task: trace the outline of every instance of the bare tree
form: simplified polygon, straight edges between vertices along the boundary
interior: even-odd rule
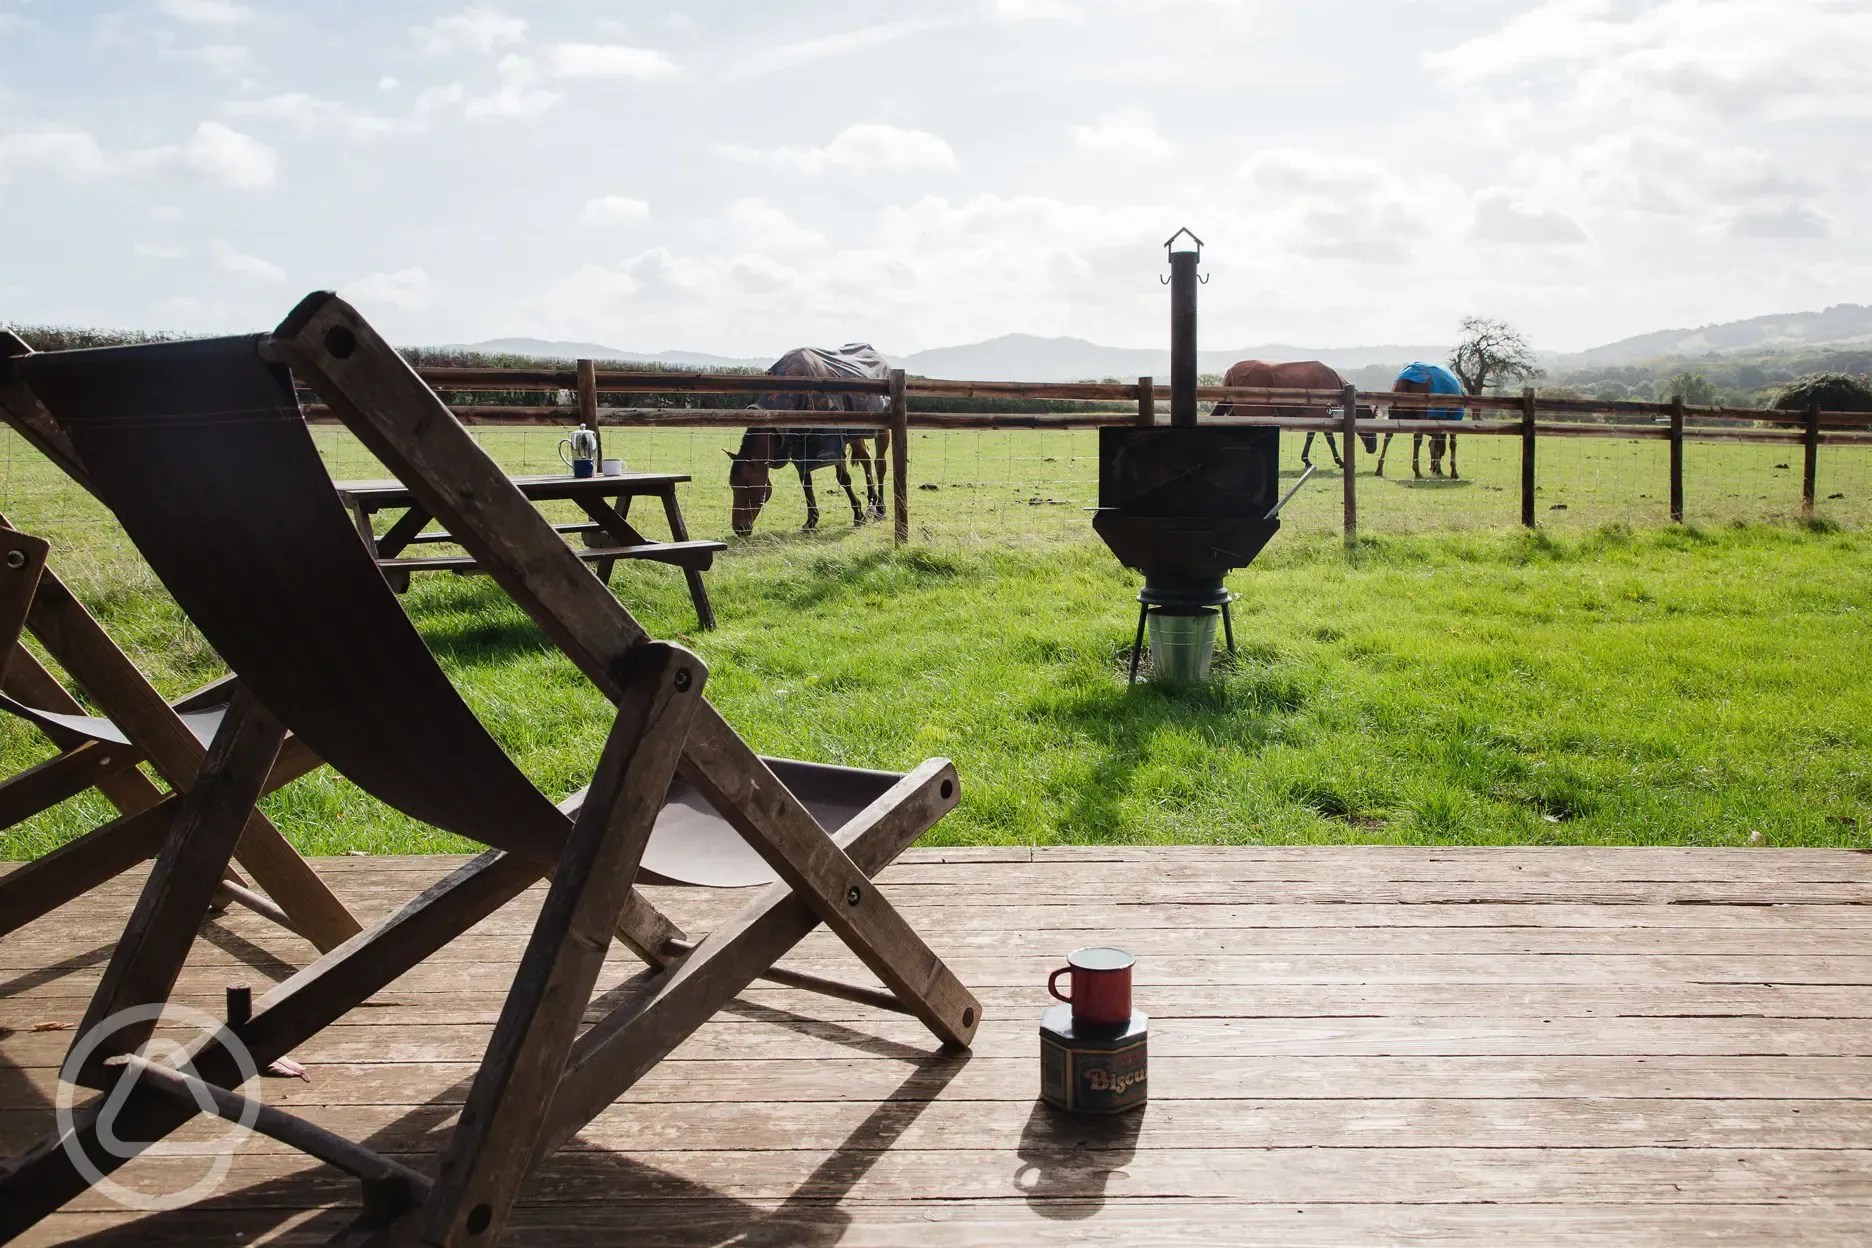
[[[1523,335],[1507,323],[1487,318],[1470,316],[1461,321],[1461,340],[1449,357],[1449,366],[1471,395],[1481,394],[1488,386],[1517,381],[1533,381],[1545,375]]]

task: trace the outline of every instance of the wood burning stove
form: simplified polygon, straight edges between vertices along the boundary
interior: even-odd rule
[[[1186,233],[1196,248],[1170,251],[1172,299],[1172,419],[1170,427],[1111,426],[1100,429],[1100,486],[1093,527],[1123,564],[1145,574],[1129,678],[1136,679],[1147,619],[1152,609],[1180,613],[1220,607],[1228,649],[1234,649],[1226,574],[1251,563],[1280,527],[1278,485],[1280,430],[1274,427],[1198,426],[1196,418],[1195,296],[1201,241],[1184,229],[1165,244],[1168,250]]]

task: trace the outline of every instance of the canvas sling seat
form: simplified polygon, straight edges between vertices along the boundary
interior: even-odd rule
[[[193,1077],[150,1066],[135,1056],[149,1025],[113,1030],[79,1073],[92,1087],[135,1080],[110,1106],[115,1139],[157,1140],[204,1108],[237,1113],[235,1039],[262,1065],[288,1052],[542,877],[551,877],[545,901],[461,1117],[433,1175],[423,1175],[276,1110],[262,1115],[255,1128],[352,1172],[365,1184],[359,1240],[482,1245],[496,1240],[526,1174],[759,976],[914,1014],[946,1045],[968,1044],[981,1007],[870,879],[957,802],[959,781],[945,759],[901,775],[760,759],[702,696],[707,670],[692,653],[651,640],[405,363],[341,299],[308,296],[272,335],[23,356],[7,361],[0,381],[29,389],[153,570],[234,673],[234,694],[73,1043],[128,1007],[166,1000],[249,807],[288,731],[361,788],[407,815],[491,849],[265,995],[247,1019],[192,1044]],[[587,789],[556,803],[531,783],[484,728],[438,666],[341,507],[294,398],[293,379],[310,388],[446,526],[618,709]],[[84,1189],[74,1150],[107,1172],[114,1160],[96,1149],[102,1098],[78,1114],[67,1137],[47,1138],[0,1170],[0,1238],[15,1233]],[[692,941],[634,885],[638,880],[762,886],[727,923]],[[886,991],[822,980],[774,963],[822,921],[882,980]],[[580,1033],[579,1024],[614,934],[649,964],[609,1014]]]
[[[31,724],[52,741],[60,753],[0,782],[0,827],[11,827],[93,787],[117,808],[119,817],[0,878],[0,935],[6,935],[155,855],[232,697],[232,684],[220,680],[171,704],[162,697],[49,566],[45,541],[13,529],[0,519],[0,710]],[[265,893],[255,892],[231,865],[216,896],[217,907],[237,901],[303,936],[321,951],[335,947],[360,929],[356,919],[259,811],[251,811],[236,856]],[[0,378],[0,416],[79,486],[92,488],[66,440],[28,390]],[[270,791],[319,766],[317,757],[290,737],[262,792]],[[19,640],[28,631],[97,709],[94,715]],[[0,329],[0,359],[32,354],[19,337]],[[168,783],[167,794],[138,769],[146,762]]]

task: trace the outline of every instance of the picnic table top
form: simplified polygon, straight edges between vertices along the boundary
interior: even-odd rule
[[[530,500],[543,501],[565,499],[588,495],[604,496],[625,493],[650,493],[665,487],[691,481],[689,473],[627,472],[620,475],[578,478],[565,474],[523,475],[510,478]],[[404,483],[395,479],[337,481],[334,485],[341,495],[382,505],[392,506],[414,504],[414,496]]]
[[[878,883],[984,1002],[973,1053],[942,1054],[916,1020],[760,983],[691,1037],[523,1186],[510,1238],[535,1245],[789,1243],[827,1246],[1128,1243],[1567,1245],[1864,1244],[1872,1178],[1872,855],[1836,850],[1613,848],[1165,847],[913,849]],[[427,1170],[462,1102],[545,890],[538,885],[295,1053],[310,1079],[261,1079],[258,1095]],[[79,1019],[146,872],[140,868],[0,941],[0,1153],[13,1153],[53,1124],[57,1068],[72,1035],[40,1027]],[[33,1245],[113,1232],[148,1243],[323,1242],[356,1215],[358,1185],[258,1135],[241,1144],[218,1194],[189,1209],[150,1216],[87,1196],[24,1236]],[[1149,1106],[1116,1120],[1062,1118],[1037,1102],[1046,975],[1075,947],[1099,943],[1136,952],[1136,1004],[1151,1015]],[[226,984],[247,981],[260,993],[315,956],[309,945],[237,907],[205,924],[175,996],[219,1016]],[[451,857],[338,857],[312,861],[360,918],[376,919],[465,860]],[[746,901],[738,892],[656,888],[652,899],[696,935]],[[859,964],[821,928],[785,964],[859,981]],[[134,1160],[119,1179],[159,1186],[199,1157]],[[610,992],[639,964],[615,947],[598,986]]]

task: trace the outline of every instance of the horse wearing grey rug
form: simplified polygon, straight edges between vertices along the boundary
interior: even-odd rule
[[[798,474],[807,507],[806,531],[816,530],[820,516],[810,474],[830,465],[852,506],[854,527],[884,516],[884,465],[889,443],[888,428],[804,426],[800,427],[756,427],[745,430],[739,451],[730,453],[731,525],[738,536],[750,536],[760,511],[772,495],[772,470],[791,463]],[[801,347],[784,354],[767,372],[778,377],[887,379],[890,371],[884,358],[868,344],[854,343],[835,349]],[[883,415],[890,403],[884,395],[845,393],[767,393],[753,407],[773,411],[847,411]],[[861,508],[846,461],[847,455],[864,470],[866,502]],[[875,441],[875,474],[868,442]]]

